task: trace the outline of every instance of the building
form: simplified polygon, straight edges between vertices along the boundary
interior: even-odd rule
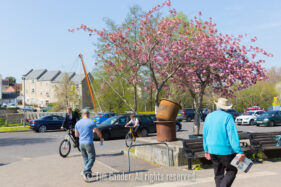
[[[83,108],[92,106],[90,97],[84,74],[77,74],[74,72],[62,72],[58,70],[56,71],[49,71],[46,69],[33,70],[33,69],[24,75],[23,74],[22,88],[25,100],[25,105],[31,105],[40,107],[44,107],[51,103],[57,102],[56,90],[62,86],[63,77],[66,73],[70,79],[73,83],[76,89],[79,99],[79,105]]]
[[[17,105],[18,103],[18,97],[20,96],[19,94],[14,92],[9,93],[5,92],[7,93],[2,93],[2,103],[6,105],[14,104]]]

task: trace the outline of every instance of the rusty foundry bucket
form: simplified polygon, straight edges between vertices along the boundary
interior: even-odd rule
[[[168,142],[177,140],[176,139],[176,121],[155,121],[156,125],[157,135],[157,141],[164,142]]]
[[[177,103],[167,99],[161,99],[160,104],[157,110],[156,118],[160,121],[175,121],[179,110],[181,109],[181,106]]]

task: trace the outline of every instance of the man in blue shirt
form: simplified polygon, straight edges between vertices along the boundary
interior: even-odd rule
[[[241,162],[246,158],[241,148],[238,134],[233,117],[225,111],[233,107],[228,104],[228,100],[224,98],[219,98],[217,103],[215,102],[217,106],[217,110],[207,115],[206,119],[204,123],[203,132],[203,142],[206,160],[212,160],[214,168],[216,187],[230,187],[235,179],[237,172],[237,168],[230,164],[235,155],[238,154],[238,158]]]
[[[83,171],[82,170],[81,175],[86,182],[89,182],[89,178],[93,177],[92,176],[92,172],[91,170],[93,166],[95,159],[96,153],[95,155],[95,150],[93,142],[93,131],[95,131],[99,137],[101,142],[103,142],[102,134],[101,133],[94,123],[93,120],[89,119],[89,111],[87,110],[83,110],[82,113],[82,119],[77,122],[75,126],[75,136],[80,138],[79,139],[80,148],[84,162],[85,167]]]

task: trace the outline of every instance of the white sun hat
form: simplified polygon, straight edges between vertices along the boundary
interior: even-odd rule
[[[224,98],[220,98],[219,97],[218,102],[213,102],[216,104],[217,108],[224,109],[222,110],[227,110],[232,108],[232,104],[230,104],[228,103],[228,99]]]

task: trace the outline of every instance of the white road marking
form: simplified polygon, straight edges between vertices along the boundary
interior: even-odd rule
[[[195,182],[189,181],[171,182],[168,182],[153,184],[141,186],[138,187],[180,187],[192,185],[204,183],[214,182],[214,178],[212,177],[207,177],[205,178],[196,178],[196,180]],[[244,174],[246,173],[240,174],[238,174],[236,179],[244,179],[253,178],[269,176],[275,175],[279,174],[274,172],[268,171],[263,171],[261,172],[256,172],[250,173]]]

